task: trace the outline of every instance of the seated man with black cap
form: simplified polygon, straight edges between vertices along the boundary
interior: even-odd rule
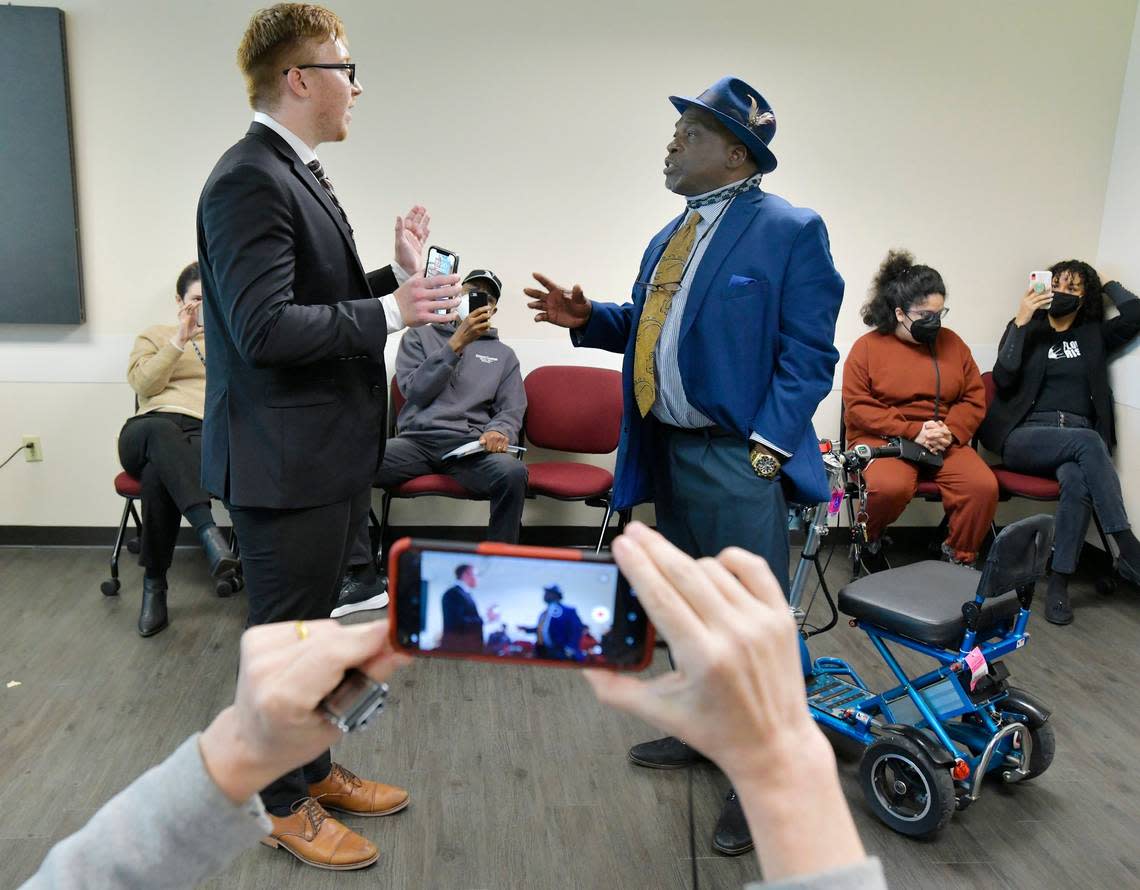
[[[513,350],[501,342],[491,323],[502,290],[499,278],[489,270],[473,270],[464,279],[458,322],[407,329],[396,358],[396,382],[406,401],[397,419],[397,436],[389,440],[374,485],[387,488],[424,474],[444,473],[453,477],[473,495],[490,498],[489,540],[517,543],[527,484],[526,465],[508,452],[508,446],[517,444],[527,403],[519,362]],[[366,522],[360,527],[332,618],[388,605],[384,579],[376,575]],[[478,440],[485,449],[469,456],[444,459],[450,451]]]

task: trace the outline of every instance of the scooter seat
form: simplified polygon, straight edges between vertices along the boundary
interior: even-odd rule
[[[961,606],[975,598],[981,575],[976,571],[940,561],[924,561],[898,568],[871,574],[846,585],[838,594],[838,608],[845,614],[867,623],[935,647],[946,649],[958,648],[967,629]],[[987,599],[981,611],[979,630],[980,637],[999,623],[1016,615],[1020,606],[1016,593],[1012,592]]]

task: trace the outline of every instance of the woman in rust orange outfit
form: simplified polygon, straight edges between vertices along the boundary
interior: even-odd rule
[[[984,387],[969,348],[954,332],[940,325],[945,313],[946,289],[939,272],[925,265],[916,265],[908,251],[891,251],[883,262],[861,314],[865,323],[875,328],[855,342],[844,365],[843,394],[847,442],[880,445],[889,437],[908,438],[943,460],[940,468],[900,459],[877,459],[866,471],[868,544],[864,549],[863,562],[870,570],[886,567],[881,550],[882,531],[898,518],[913,497],[919,480],[931,479],[938,485],[949,520],[949,534],[942,548],[945,559],[972,566],[995,513],[998,491],[995,477],[970,444],[985,414]]]

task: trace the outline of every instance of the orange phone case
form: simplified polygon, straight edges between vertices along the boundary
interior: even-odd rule
[[[581,670],[583,666],[575,663],[538,659],[505,658],[500,656],[477,653],[454,653],[450,652],[413,650],[401,646],[398,637],[398,564],[401,555],[412,547],[413,538],[403,537],[395,542],[390,549],[388,569],[389,588],[389,637],[394,649],[417,657],[446,658],[457,660],[532,665]],[[583,561],[581,549],[507,544],[500,542],[481,542],[472,550],[459,551],[491,556],[513,556],[564,561]],[[646,669],[652,661],[655,644],[655,627],[646,615],[646,637],[643,658],[634,665],[594,664],[590,668],[628,672],[636,672]]]

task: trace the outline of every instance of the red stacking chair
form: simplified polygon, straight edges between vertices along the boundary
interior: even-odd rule
[[[464,500],[489,500],[489,498],[473,494],[453,478],[444,474],[427,474],[409,480],[394,487],[383,489],[381,518],[377,523],[379,531],[379,539],[377,543],[377,555],[382,549],[389,524],[390,512],[393,499],[409,499],[427,496],[439,496]],[[393,376],[390,387],[391,407],[389,418],[389,437],[395,436],[396,420],[406,401],[398,386],[397,380]],[[371,516],[375,522],[375,513]]]
[[[1036,476],[1010,470],[999,463],[990,466],[998,482],[999,490],[999,500],[1005,502],[1015,498],[1021,498],[1042,502],[1056,502],[1060,495],[1060,486],[1055,477]],[[996,385],[993,380],[992,372],[986,372],[981,375],[984,386],[987,411],[996,394]],[[1105,552],[1111,561],[1113,553],[1098,516],[1092,510],[1092,516]],[[1104,588],[1111,585],[1107,582],[1101,584],[1097,585]]]
[[[549,450],[587,454],[609,454],[617,448],[621,429],[623,396],[621,375],[619,371],[588,367],[551,365],[535,369],[524,380],[528,403],[525,425],[526,438],[532,445]],[[609,469],[575,461],[528,461],[529,495],[549,497],[567,501],[581,501],[605,510],[596,551],[601,551],[614,509],[612,501],[613,474]],[[628,511],[621,511],[619,530],[628,518]]]

